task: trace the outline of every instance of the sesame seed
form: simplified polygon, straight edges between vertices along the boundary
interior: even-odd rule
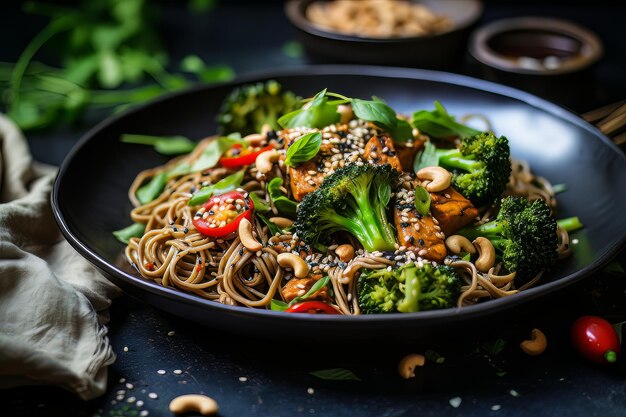
[[[142,407],[144,405],[144,401],[140,400],[136,402],[136,404],[138,407]]]
[[[157,373],[161,375],[167,374],[166,373],[166,371],[161,369],[162,370],[158,370]]]
[[[177,375],[178,375],[182,374],[182,370],[178,369],[177,369],[172,372]]]
[[[134,387],[134,385],[130,383],[126,383],[126,385],[125,385],[127,389],[132,390]]]
[[[240,376],[242,377],[239,377],[239,381],[241,382],[245,382],[249,379],[248,378],[244,376]]]
[[[149,398],[153,399],[157,399],[158,397],[158,395],[156,393],[152,392],[151,391],[148,395]]]
[[[313,395],[315,391],[314,390],[314,389],[310,387],[307,389],[307,393],[310,395]]]
[[[124,346],[123,350],[124,352],[128,352],[129,350],[130,349],[126,346]]]
[[[129,397],[126,401],[129,403],[134,403],[136,400],[136,398],[134,397]]]
[[[173,336],[175,335],[175,331],[169,331],[167,334],[167,336]]]

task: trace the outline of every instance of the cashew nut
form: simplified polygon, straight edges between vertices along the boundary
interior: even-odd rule
[[[526,354],[534,356],[539,355],[544,352],[547,347],[547,340],[543,332],[536,328],[531,331],[531,340],[526,340],[520,343],[520,347]]]
[[[340,123],[342,124],[346,124],[351,120],[353,119],[354,115],[351,105],[347,104],[343,104],[338,106],[337,110],[340,115]]]
[[[414,371],[417,366],[423,366],[425,363],[425,356],[421,354],[409,354],[400,361],[398,365],[398,371],[401,377],[405,379],[415,378],[415,373]]]
[[[272,169],[274,163],[280,159],[280,153],[274,149],[264,152],[257,156],[255,164],[257,169],[259,173],[264,174],[269,173]]]
[[[207,396],[198,394],[189,394],[185,395],[182,395],[175,398],[169,403],[169,409],[172,413],[181,414],[191,412],[197,412],[205,416],[216,414],[219,409],[217,402],[213,399]]]
[[[262,244],[255,239],[252,233],[252,224],[248,219],[244,218],[239,222],[238,231],[240,239],[242,243],[245,248],[252,252],[257,252],[263,248]]]
[[[452,253],[457,254],[464,252],[472,254],[472,255],[476,253],[476,249],[472,244],[466,237],[459,235],[452,235],[445,239],[445,244]]]
[[[294,224],[293,220],[287,218],[281,217],[271,217],[269,220],[276,225],[282,229],[284,229]]]
[[[479,256],[475,263],[476,268],[481,272],[486,273],[494,266],[495,262],[495,249],[490,241],[486,238],[482,237],[479,237],[472,241],[478,252]]]
[[[304,278],[309,274],[310,268],[309,264],[304,261],[301,257],[292,253],[282,253],[277,256],[277,261],[280,266],[286,268],[290,268],[294,271],[294,275],[298,278]]]
[[[353,259],[355,252],[353,246],[349,244],[342,244],[335,249],[336,254],[342,262],[347,262]]]
[[[443,168],[435,166],[431,166],[420,169],[417,173],[417,178],[423,181],[426,180],[431,182],[425,185],[426,190],[430,192],[439,192],[444,190],[448,188],[451,184],[452,176],[450,172]]]
[[[254,133],[246,136],[243,139],[251,145],[254,146],[259,146],[266,142],[267,138],[266,134],[262,133]]]

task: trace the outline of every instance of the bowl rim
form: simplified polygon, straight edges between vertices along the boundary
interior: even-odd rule
[[[626,235],[619,237],[586,267],[562,278],[524,291],[514,296],[496,299],[470,306],[412,313],[399,313],[354,316],[293,314],[285,314],[275,311],[226,305],[154,283],[124,270],[110,262],[81,240],[74,234],[61,209],[60,190],[66,172],[76,156],[100,131],[117,122],[156,104],[181,96],[215,88],[234,87],[241,84],[274,78],[323,75],[352,75],[394,78],[409,78],[460,86],[509,97],[549,113],[593,134],[614,152],[626,166],[626,156],[612,141],[596,128],[566,108],[526,92],[507,86],[463,75],[439,71],[407,68],[358,65],[313,65],[287,69],[273,69],[250,73],[229,82],[194,86],[180,91],[169,93],[119,114],[110,116],[86,132],[68,154],[59,169],[51,194],[52,209],[59,228],[66,239],[79,253],[107,275],[139,289],[174,302],[187,304],[202,308],[207,312],[226,313],[243,318],[270,319],[277,323],[286,322],[331,322],[349,325],[368,323],[375,325],[384,325],[390,320],[403,324],[431,323],[439,323],[488,315],[530,301],[576,282],[598,271],[626,245]]]
[[[465,22],[459,25],[455,25],[451,28],[442,32],[421,36],[400,37],[392,38],[384,38],[362,37],[324,30],[320,29],[310,22],[302,12],[302,8],[307,6],[315,1],[326,1],[324,0],[287,0],[284,5],[284,11],[290,22],[297,28],[307,33],[318,37],[336,41],[351,42],[369,44],[405,44],[418,42],[438,38],[471,27],[482,17],[484,6],[482,0],[463,0],[464,3],[471,3],[475,9],[474,14]],[[448,0],[436,0],[439,4],[443,4]]]
[[[604,50],[603,44],[599,36],[587,28],[574,22],[560,18],[533,16],[520,17],[501,19],[488,23],[478,29],[471,35],[469,45],[469,52],[477,60],[484,65],[508,72],[533,75],[554,75],[565,74],[580,71],[594,64],[603,56]],[[544,31],[566,36],[581,41],[583,52],[573,59],[563,60],[563,64],[556,68],[545,68],[537,69],[521,67],[515,60],[506,57],[498,53],[488,46],[488,42],[495,36],[508,32],[518,31],[519,30],[529,30]]]

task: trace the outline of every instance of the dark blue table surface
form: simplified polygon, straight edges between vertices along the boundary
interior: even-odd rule
[[[602,272],[556,294],[508,312],[507,316],[476,322],[472,327],[437,341],[392,345],[337,344],[321,335],[312,335],[308,343],[290,341],[289,334],[279,339],[263,340],[213,331],[162,312],[134,298],[123,296],[112,304],[109,336],[119,359],[109,368],[109,385],[105,396],[87,403],[60,389],[48,387],[27,387],[0,391],[1,416],[136,416],[145,410],[152,416],[170,415],[167,406],[172,397],[186,393],[205,393],[219,401],[222,416],[281,416],[304,415],[343,416],[556,416],[626,416],[626,365],[607,367],[591,364],[576,355],[569,342],[569,326],[580,315],[597,313],[616,323],[626,319],[626,275],[613,272]],[[161,29],[173,61],[195,52],[211,63],[228,63],[240,74],[270,68],[298,66],[310,63],[306,57],[286,57],[282,46],[294,38],[294,32],[283,16],[281,2],[222,2],[207,16],[190,16],[182,6],[166,2]],[[626,6],[605,2],[550,3],[505,1],[488,3],[483,21],[522,15],[550,15],[573,19],[595,30],[605,42],[606,55],[595,72],[594,93],[584,111],[626,97],[626,42],[623,19],[626,15]],[[84,126],[28,135],[35,159],[58,165],[89,124]],[[17,40],[0,48],[0,60],[12,61],[44,21],[21,14],[15,6],[3,10],[5,25],[0,25],[2,39],[21,33]],[[402,380],[396,373],[397,362],[403,355],[428,350],[436,351],[446,359],[441,364],[430,362],[411,380]],[[536,326],[547,334],[550,345],[544,354],[535,358],[523,354],[518,345]],[[324,381],[309,372],[329,368],[349,368],[361,381]],[[480,76],[479,68],[468,61],[458,72]],[[622,252],[621,263],[626,265],[626,256]]]

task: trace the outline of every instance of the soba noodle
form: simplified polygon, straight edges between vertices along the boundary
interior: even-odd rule
[[[188,202],[194,192],[204,186],[215,183],[233,172],[222,167],[189,174],[171,175],[163,192],[155,200],[142,205],[135,196],[140,186],[159,173],[175,171],[175,166],[196,161],[213,138],[201,141],[191,154],[171,161],[165,165],[139,173],[129,189],[128,196],[134,207],[130,214],[133,221],[147,225],[142,238],[132,238],[125,250],[126,257],[142,277],[220,303],[267,309],[273,299],[284,300],[283,286],[293,274],[278,264],[277,257],[281,251],[299,251],[301,243],[297,236],[288,231],[271,236],[268,227],[257,219],[252,221],[258,240],[264,245],[258,253],[248,251],[237,236],[229,240],[208,237],[198,232],[192,222],[194,214]],[[361,270],[390,268],[411,260],[418,264],[431,261],[420,259],[414,252],[398,250],[390,257],[378,252],[368,253],[360,249],[352,260],[343,265],[334,254],[310,253],[305,258],[313,266],[312,274],[329,276],[333,295],[331,304],[343,314],[356,315],[360,313],[357,296],[357,278]],[[515,274],[498,275],[503,265],[497,264],[486,273],[479,272],[472,262],[448,258],[445,262],[459,271],[464,283],[457,307],[474,304],[485,298],[507,297],[532,286],[538,282],[543,272],[539,273],[523,286],[516,288],[514,282]],[[556,205],[555,192],[547,179],[533,175],[528,164],[524,161],[512,160],[512,174],[506,190],[507,195],[522,196],[531,200],[543,199],[554,209]],[[246,169],[242,186],[238,189],[243,193],[254,193],[269,205],[274,214],[279,213],[265,190],[267,181],[274,177],[284,178],[283,191],[289,194],[289,178],[283,165],[279,163],[269,175],[260,175],[253,164]],[[569,237],[567,232],[559,228],[559,258],[569,255]],[[483,223],[493,218],[496,213],[494,207],[481,210],[477,223]]]

